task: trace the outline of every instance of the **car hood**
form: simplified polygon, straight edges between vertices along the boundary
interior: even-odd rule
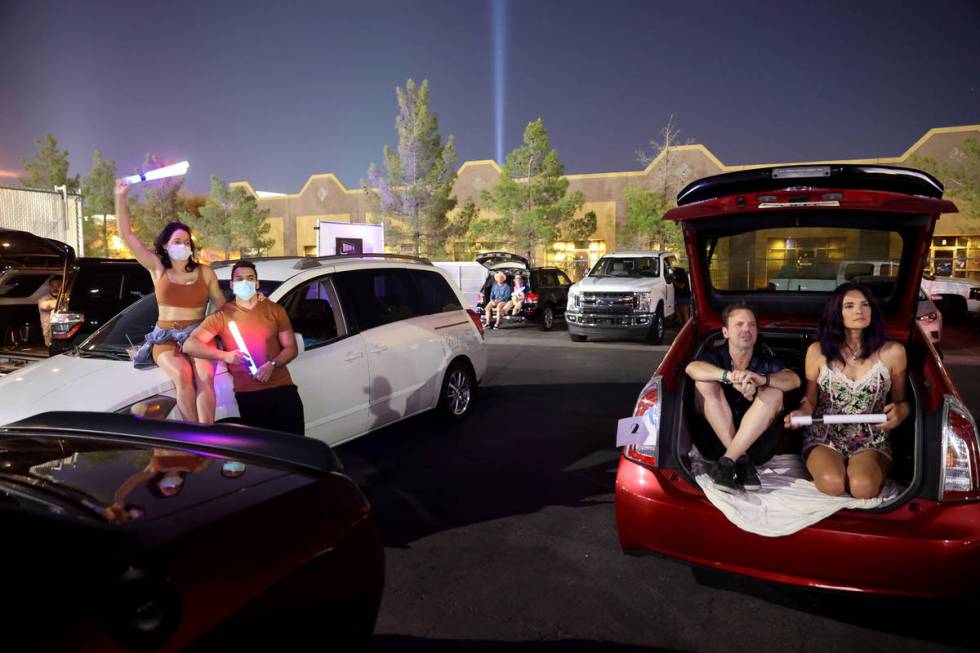
[[[586,277],[574,285],[573,289],[578,291],[599,292],[632,291],[646,290],[651,288],[658,279],[650,277],[644,278],[602,277]]]
[[[159,368],[135,372],[130,361],[83,357],[70,354],[62,354],[23,368],[0,378],[0,424],[7,424],[47,410],[68,410],[112,412],[154,394],[171,390],[174,386]]]
[[[499,252],[488,252],[480,254],[476,257],[476,261],[488,269],[492,270],[502,266],[509,267],[519,266],[529,270],[529,262],[527,258],[514,253],[497,251]]]

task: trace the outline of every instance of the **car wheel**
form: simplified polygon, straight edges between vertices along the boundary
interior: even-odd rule
[[[587,340],[587,336],[570,333],[569,336],[572,342],[584,342]]]
[[[663,305],[659,303],[655,314],[647,337],[647,341],[652,344],[657,345],[661,344],[663,340],[665,331],[665,322],[663,314]]]
[[[551,331],[554,325],[554,308],[550,306],[546,306],[542,309],[541,322],[541,329],[545,331]]]
[[[446,373],[443,383],[438,406],[438,411],[443,418],[450,421],[460,421],[468,414],[471,403],[475,385],[473,375],[468,365],[460,361],[456,361],[450,365]]]

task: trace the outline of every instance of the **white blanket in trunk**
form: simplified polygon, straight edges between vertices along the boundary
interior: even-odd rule
[[[787,454],[774,456],[769,462],[757,468],[763,489],[753,492],[740,491],[736,494],[728,494],[718,489],[708,475],[711,463],[701,458],[695,447],[691,449],[692,472],[710,502],[720,510],[730,521],[743,530],[765,536],[773,537],[789,535],[818,522],[839,510],[847,508],[874,508],[893,499],[901,492],[902,487],[889,479],[878,497],[866,500],[856,499],[848,495],[833,497],[819,492],[807,473],[799,455]]]

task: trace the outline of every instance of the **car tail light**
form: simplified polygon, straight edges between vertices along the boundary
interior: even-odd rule
[[[916,318],[917,320],[922,321],[932,321],[936,320],[938,316],[936,312],[934,311],[927,314],[921,315]]]
[[[650,465],[656,465],[658,451],[656,442],[659,438],[659,428],[662,405],[662,376],[654,376],[640,394],[634,409],[634,417],[643,416],[649,433],[655,434],[656,438],[653,444],[643,445],[632,445],[625,448],[624,454],[628,459]]]
[[[484,328],[483,323],[478,313],[471,309],[466,309],[467,313],[478,329],[482,337],[484,334]]]
[[[533,292],[528,292],[525,298],[525,302],[535,304],[538,302],[539,297],[537,293]]]
[[[942,500],[947,501],[963,501],[980,499],[980,448],[978,444],[976,422],[968,410],[956,398],[946,394],[943,409],[942,432],[942,455],[941,484]]]
[[[74,336],[80,329],[85,319],[84,314],[80,313],[66,312],[54,312],[51,317],[50,325],[51,327],[51,335],[53,339],[68,339]]]

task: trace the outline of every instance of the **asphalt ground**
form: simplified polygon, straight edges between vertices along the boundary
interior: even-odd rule
[[[663,356],[667,347],[618,342],[571,343],[561,327],[550,334],[528,328],[488,332],[490,365],[471,415],[461,424],[447,427],[427,415],[407,420],[338,448],[340,457],[372,503],[386,546],[386,589],[373,642],[375,651],[608,651],[613,653],[655,650],[720,651],[736,649],[822,651],[829,650],[912,651],[980,648],[980,634],[975,630],[979,604],[872,599],[806,591],[693,569],[681,563],[656,557],[632,557],[622,554],[616,536],[613,497],[617,452],[613,445],[616,419],[630,414],[637,394]],[[980,355],[980,336],[959,326],[945,346],[948,366],[974,412],[980,405],[980,382],[973,378]]]

